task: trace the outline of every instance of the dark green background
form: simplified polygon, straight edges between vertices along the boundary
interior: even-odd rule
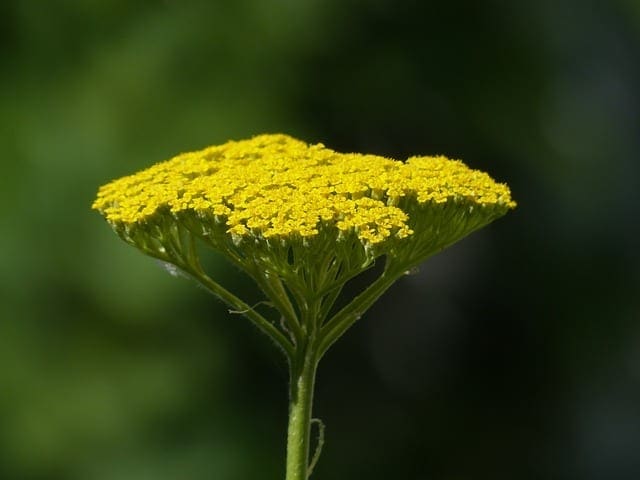
[[[172,278],[148,258],[121,242],[89,207],[99,185],[184,151],[265,132],[283,132],[344,151],[368,152],[403,158],[412,154],[447,154],[510,184],[519,209],[429,261],[417,275],[404,278],[331,351],[320,368],[315,413],[327,423],[327,443],[314,479],[568,479],[640,479],[640,58],[640,4],[637,0],[473,1],[242,0],[219,2],[100,0],[4,0],[0,8],[0,478],[10,480],[118,480],[281,479],[284,475],[287,373],[279,353],[241,317],[228,315],[222,305],[186,280]],[[240,273],[221,264],[213,266],[215,277],[250,299],[259,298]]]

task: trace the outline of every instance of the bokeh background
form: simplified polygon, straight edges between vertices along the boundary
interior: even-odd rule
[[[286,418],[286,365],[267,339],[187,280],[176,279],[118,239],[90,205],[99,185],[181,152],[265,132],[283,132],[343,151],[361,151],[402,158],[412,154],[447,154],[510,184],[519,209],[439,255],[397,284],[333,349],[320,367],[315,412],[327,425],[327,442],[314,479],[603,479],[640,479],[640,3],[636,0],[540,0],[535,2],[354,0],[133,1],[129,0],[4,0],[0,6],[0,476],[1,480],[126,480],[283,479]],[[249,299],[258,295],[240,273],[219,262],[212,275]]]

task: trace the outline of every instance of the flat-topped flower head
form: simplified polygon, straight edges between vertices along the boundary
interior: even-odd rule
[[[487,174],[470,169],[460,162],[441,157],[413,157],[404,162],[372,155],[338,153],[320,144],[310,145],[285,135],[261,135],[248,140],[228,143],[180,155],[135,174],[114,181],[102,187],[93,206],[117,229],[133,229],[157,222],[159,216],[179,220],[186,215],[199,218],[204,232],[222,227],[237,243],[247,240],[263,242],[269,240],[296,241],[328,234],[334,239],[355,235],[364,247],[373,247],[388,240],[400,240],[414,235],[416,226],[420,224],[420,210],[439,205],[454,204],[473,215],[472,206],[498,217],[514,206],[508,187],[493,181]]]
[[[291,290],[299,293],[299,302],[306,295],[319,295],[340,288],[348,280],[373,264],[376,258],[384,256],[386,271],[393,267],[393,275],[411,268],[443,248],[504,214],[515,206],[507,186],[496,182],[487,174],[469,168],[461,162],[440,156],[418,156],[400,161],[373,155],[335,152],[321,144],[310,145],[285,135],[259,135],[249,140],[235,141],[180,155],[135,174],[118,179],[100,188],[93,207],[101,213],[123,239],[147,254],[173,264],[188,272],[200,271],[196,243],[203,243],[221,252],[260,283],[267,276],[275,277]]]

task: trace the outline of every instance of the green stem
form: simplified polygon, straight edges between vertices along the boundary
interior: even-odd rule
[[[289,339],[284,335],[271,323],[247,304],[213,280],[201,271],[185,266],[183,268],[203,285],[207,290],[237,311],[240,312],[250,320],[263,332],[271,338],[284,352],[290,361],[294,356],[294,347]]]
[[[251,275],[284,318],[288,330],[291,334],[294,345],[302,341],[305,334],[302,330],[295,310],[288,295],[285,290],[281,280],[274,274],[265,275],[264,273],[258,273]]]
[[[320,338],[318,352],[321,358],[332,344],[348,330],[402,274],[402,269],[392,268],[388,264],[382,274],[368,287],[345,307],[333,316],[322,328],[320,332]]]
[[[291,371],[289,408],[289,419],[287,445],[286,480],[306,480],[310,474],[309,461],[311,418],[316,370],[317,370],[318,359],[314,348],[308,344],[302,357],[299,362],[292,361],[290,365]]]

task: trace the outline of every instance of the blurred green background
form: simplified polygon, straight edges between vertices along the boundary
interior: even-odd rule
[[[335,346],[320,367],[315,412],[327,425],[327,442],[314,479],[639,479],[640,468],[640,3],[636,0],[489,1],[299,0],[174,1],[90,0],[6,0],[0,3],[0,131],[2,171],[0,180],[0,478],[10,480],[283,479],[286,418],[286,365],[264,336],[186,280],[172,278],[156,264],[119,240],[90,205],[99,185],[184,151],[265,132],[283,132],[344,151],[361,151],[403,158],[412,154],[447,154],[510,184],[519,209],[429,261],[418,274],[403,279]],[[221,263],[214,265],[214,277],[248,298],[259,298],[240,273]]]

